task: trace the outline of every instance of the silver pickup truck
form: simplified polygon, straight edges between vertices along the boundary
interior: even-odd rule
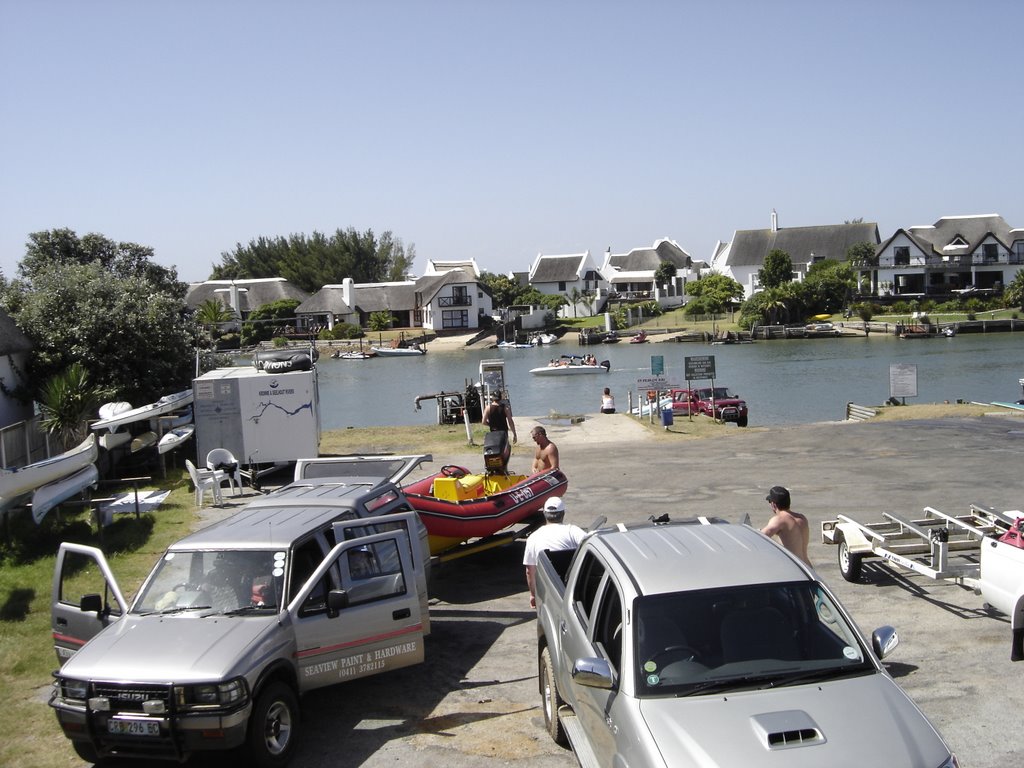
[[[247,765],[276,768],[290,761],[300,732],[298,698],[308,690],[423,662],[423,638],[430,630],[427,596],[428,547],[425,529],[396,482],[428,456],[356,458],[342,464],[300,462],[295,483],[255,500],[230,517],[178,541],[165,551],[131,602],[125,599],[101,550],[65,542],[58,552],[53,584],[52,623],[54,645],[61,668],[55,673],[50,705],[79,756],[89,761],[123,756],[181,760],[198,751],[242,749]]]
[[[615,526],[590,533],[575,552],[543,553],[537,567],[538,680],[546,727],[557,743],[571,744],[582,767],[677,768],[683,766],[859,766],[870,764],[924,768],[955,768],[957,761],[932,725],[878,662],[899,642],[892,627],[881,627],[867,641],[826,586],[795,557],[750,527],[703,518],[686,521]]]

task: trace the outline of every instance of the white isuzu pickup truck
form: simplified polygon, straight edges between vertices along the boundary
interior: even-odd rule
[[[541,554],[536,575],[539,688],[547,730],[558,743],[570,743],[583,767],[680,768],[684,766],[903,766],[919,768],[956,768],[956,759],[925,716],[882,667],[879,660],[898,643],[894,628],[881,627],[867,641],[826,586],[799,560],[751,527],[704,519],[611,526],[590,533],[576,551]]]
[[[254,501],[230,517],[180,540],[166,550],[129,604],[100,549],[69,543],[60,545],[53,582],[52,627],[58,662],[50,701],[63,731],[83,760],[141,757],[181,760],[198,751],[242,749],[247,765],[276,768],[289,762],[300,732],[298,698],[309,690],[422,662],[429,623],[427,604],[428,549],[425,529],[396,482],[428,456],[359,458],[344,465],[300,463],[296,482]]]

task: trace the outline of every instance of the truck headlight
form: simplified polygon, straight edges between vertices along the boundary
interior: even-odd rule
[[[174,690],[176,701],[180,709],[205,709],[229,707],[245,700],[247,696],[247,687],[243,678],[238,678],[220,683],[198,684],[181,686],[176,686]]]
[[[88,696],[88,682],[69,678],[61,678],[58,682],[60,694],[63,698],[77,700],[84,702]]]

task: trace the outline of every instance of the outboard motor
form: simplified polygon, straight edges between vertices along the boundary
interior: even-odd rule
[[[486,433],[484,439],[484,466],[487,474],[507,474],[507,466],[511,452],[511,446],[506,431],[499,430]]]

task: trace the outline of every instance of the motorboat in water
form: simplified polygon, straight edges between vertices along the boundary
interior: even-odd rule
[[[426,354],[426,349],[417,343],[413,345],[405,347],[370,347],[375,355],[382,357],[398,357],[421,356]]]
[[[558,342],[560,338],[556,335],[547,333],[538,333],[530,338],[534,345],[550,345]]]
[[[564,494],[568,484],[566,476],[557,468],[530,476],[500,473],[477,474],[457,465],[446,465],[437,473],[405,487],[405,494],[427,529],[431,553],[435,555],[448,551],[472,539],[486,538],[512,526],[527,523],[540,512],[546,499]]]
[[[584,363],[584,356],[574,355],[562,355],[559,360],[553,361],[546,366],[530,369],[530,373],[535,375],[550,376],[572,375],[594,373],[606,373],[610,371],[610,361],[606,360],[592,363]]]
[[[77,446],[61,454],[19,468],[7,469],[0,469],[0,508],[5,507],[16,498],[43,486],[58,481],[95,463],[98,453],[95,435],[91,434]]]
[[[496,347],[500,349],[525,349],[532,348],[537,345],[533,342],[522,343],[518,342],[504,341],[497,343]]]

